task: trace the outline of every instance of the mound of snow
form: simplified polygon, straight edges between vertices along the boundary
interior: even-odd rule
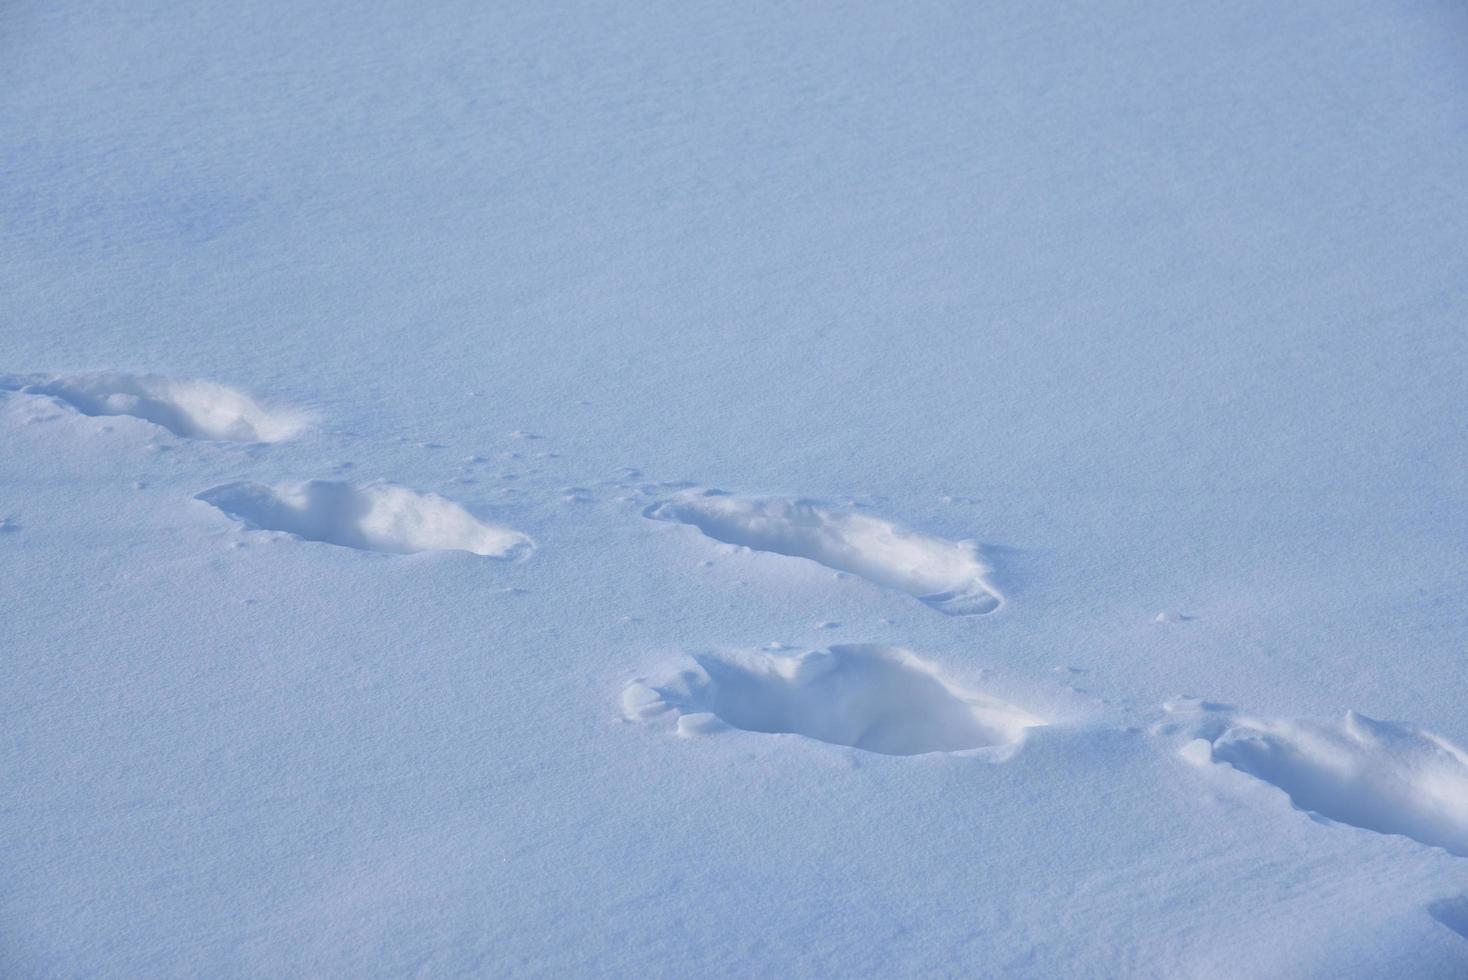
[[[398,555],[437,550],[462,550],[490,558],[516,558],[533,549],[532,539],[514,529],[480,521],[455,502],[431,493],[420,493],[383,482],[355,485],[341,482],[314,480],[303,483],[268,486],[251,482],[240,482],[214,487],[196,496],[254,529],[286,532],[308,540]]]

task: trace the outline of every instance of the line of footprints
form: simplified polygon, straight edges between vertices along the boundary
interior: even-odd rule
[[[691,736],[732,728],[753,732],[796,735],[898,757],[934,752],[961,753],[998,763],[1012,758],[1029,731],[1048,722],[1023,708],[953,684],[913,651],[887,645],[851,644],[818,651],[752,650],[698,652],[671,675],[632,680],[622,692],[623,716]],[[1397,834],[1468,857],[1468,753],[1432,733],[1351,713],[1336,723],[1251,718],[1226,705],[1190,699],[1169,703],[1149,734],[1173,737],[1186,761],[1218,771],[1235,770],[1279,787],[1302,811],[1380,833]],[[979,617],[1005,605],[977,546],[906,530],[873,516],[796,499],[739,496],[694,488],[678,491],[642,511],[645,519],[685,525],[718,542],[813,562],[909,595],[942,615]],[[534,541],[515,529],[483,521],[452,500],[383,482],[310,481],[279,486],[236,481],[196,495],[249,529],[282,532],[310,541],[392,554],[458,549],[494,560],[525,560],[535,551]],[[133,416],[187,439],[273,444],[293,438],[312,424],[309,412],[265,405],[239,390],[208,381],[115,373],[67,376],[0,376],[0,390],[90,416]],[[1468,938],[1468,897],[1440,900],[1429,909],[1439,921]]]

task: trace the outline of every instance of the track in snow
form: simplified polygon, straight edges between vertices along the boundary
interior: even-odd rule
[[[683,493],[643,510],[645,518],[689,524],[715,540],[762,551],[806,559],[915,596],[930,607],[949,615],[975,615],[993,612],[1003,600],[986,578],[989,570],[972,542],[955,542],[898,528],[887,521],[861,513],[831,510],[810,501],[771,497],[760,498],[740,497],[713,490]]]
[[[1001,700],[955,688],[915,654],[900,648],[877,645],[837,645],[828,650],[795,654],[754,651],[707,653],[694,656],[695,666],[661,680],[636,680],[623,691],[624,715],[633,720],[650,720],[671,712],[677,716],[679,731],[688,735],[714,727],[713,720],[751,732],[799,734],[822,741],[892,755],[910,755],[1004,746],[1019,742],[1027,728],[1045,724],[1040,718]]]
[[[298,434],[309,422],[306,413],[294,409],[265,407],[242,391],[209,381],[111,372],[60,376],[0,376],[0,389],[51,397],[87,416],[129,416],[156,424],[181,437],[206,440],[267,443],[284,441]]]
[[[1327,724],[1303,721],[1226,717],[1220,735],[1191,743],[1185,752],[1196,761],[1224,763],[1284,790],[1296,807],[1335,821],[1386,834],[1402,835],[1460,856],[1468,856],[1468,753],[1438,736],[1407,725],[1380,721],[1349,711],[1342,722]]]
[[[196,496],[253,529],[286,532],[305,539],[358,549],[395,554],[440,550],[463,550],[482,556],[505,559],[521,557],[533,549],[532,539],[512,528],[480,521],[457,503],[432,493],[420,493],[383,482],[359,484],[314,480],[303,483],[268,486],[246,481],[214,487]]]

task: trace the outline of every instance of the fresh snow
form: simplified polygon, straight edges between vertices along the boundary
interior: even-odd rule
[[[19,2],[0,17],[0,707],[0,976],[1457,977],[1468,975],[1468,711],[1468,12],[1439,2],[852,4],[393,4]]]

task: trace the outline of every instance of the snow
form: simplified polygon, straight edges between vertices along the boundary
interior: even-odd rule
[[[1468,971],[1468,666],[1468,305],[1464,11],[1444,3],[1153,4],[559,5],[107,4],[67,0],[8,9],[0,69],[0,590],[0,846],[0,972],[7,976],[1460,976]]]

